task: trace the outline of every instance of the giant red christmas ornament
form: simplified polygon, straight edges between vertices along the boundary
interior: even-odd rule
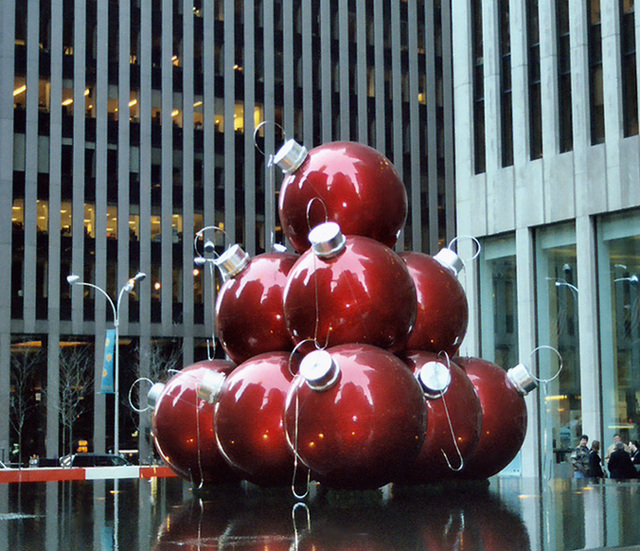
[[[276,155],[274,159],[286,174],[281,187],[279,199],[279,214],[283,231],[296,251],[301,253],[309,248],[308,234],[311,228],[325,221],[332,221],[338,223],[346,235],[361,235],[375,239],[390,247],[394,246],[405,222],[407,211],[407,200],[406,189],[392,163],[380,153],[369,146],[352,142],[336,142],[324,144],[308,151],[293,140],[288,140]]]
[[[479,399],[482,411],[482,424],[479,442],[474,452],[468,460],[459,475],[464,478],[480,479],[489,477],[499,472],[511,462],[520,450],[526,434],[527,424],[527,413],[524,396],[537,386],[527,369],[521,364],[507,371],[488,361],[470,357],[459,357],[454,359],[455,363],[461,367],[469,378],[475,389]]]
[[[154,442],[158,452],[175,473],[197,485],[219,483],[239,480],[219,453],[213,429],[214,400],[224,377],[234,369],[234,364],[224,360],[210,360],[197,363],[185,368],[171,378],[166,384],[156,383],[149,392],[149,403],[154,406],[152,421]]]
[[[290,271],[284,293],[284,312],[287,325],[295,343],[313,339],[321,347],[350,343],[364,343],[395,351],[403,348],[415,320],[416,308],[416,294],[414,284],[404,263],[395,252],[377,241],[362,236],[343,236],[337,224],[330,222],[318,226],[309,234],[314,247],[302,255]]]
[[[316,350],[306,355],[301,362],[300,371],[286,398],[285,413],[285,428],[289,445],[318,480],[329,487],[358,489],[379,487],[391,481],[412,464],[422,445],[426,428],[427,414],[420,386],[408,368],[399,358],[380,348],[361,344],[346,344],[323,350]]]
[[[269,352],[254,357],[237,367],[224,382],[216,408],[214,422],[216,436],[219,448],[226,460],[246,479],[258,485],[269,486],[291,483],[294,459],[293,455],[287,444],[284,432],[282,415],[285,399],[297,366],[296,356],[290,361],[290,352]]]
[[[428,422],[423,446],[412,468],[401,476],[398,481],[416,483],[434,482],[448,477],[451,472],[459,469],[471,455],[479,441],[482,418],[481,406],[473,385],[462,369],[442,356],[422,351],[412,351],[401,356],[417,378],[424,391],[428,416]]]
[[[293,345],[284,320],[282,299],[288,273],[297,259],[295,255],[283,253],[265,253],[251,259],[236,245],[227,250],[216,263],[220,269],[226,281],[221,288],[216,301],[216,332],[223,348],[229,357],[238,364],[258,354],[271,351],[284,351],[293,349]]]
[[[468,320],[468,304],[464,290],[456,277],[461,265],[458,257],[449,249],[444,249],[433,257],[425,254],[413,252],[403,252],[398,254],[406,264],[416,286],[418,310],[415,324],[409,336],[407,348],[413,350],[424,350],[437,353],[446,352],[450,357],[456,353],[466,332]]]

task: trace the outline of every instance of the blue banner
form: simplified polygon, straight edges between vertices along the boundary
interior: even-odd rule
[[[115,341],[116,333],[115,329],[109,329],[106,333],[104,359],[102,375],[102,380],[100,394],[114,394],[114,363]]]

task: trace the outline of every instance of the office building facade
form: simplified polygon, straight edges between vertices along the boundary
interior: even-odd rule
[[[539,389],[528,396],[529,430],[520,458],[510,469],[526,476],[569,476],[568,452],[578,444],[581,433],[604,442],[605,451],[616,432],[626,440],[640,438],[640,348],[639,329],[640,284],[640,154],[638,130],[638,58],[636,51],[640,29],[640,17],[630,0],[591,0],[583,3],[564,0],[507,0],[498,2],[453,0],[453,20],[467,23],[455,26],[453,34],[457,217],[458,233],[478,237],[483,251],[467,272],[466,286],[475,312],[465,344],[466,351],[494,361],[506,368],[524,362],[540,380]]]
[[[104,291],[117,303],[120,335],[120,448],[139,448],[142,461],[149,456],[149,412],[138,414],[128,403],[129,388],[139,378],[154,378],[211,355],[214,289],[207,271],[193,264],[201,228],[218,226],[216,243],[220,248],[238,242],[252,256],[283,240],[277,216],[277,192],[282,176],[266,162],[287,135],[310,147],[336,140],[360,141],[380,150],[395,164],[407,188],[409,214],[398,248],[434,253],[455,236],[451,40],[451,6],[445,2],[378,0],[2,0],[0,77],[0,249],[4,261],[0,266],[0,407],[0,460],[35,454],[52,457],[72,451],[81,438],[91,450],[102,451],[113,445],[113,396],[100,394],[106,330],[113,327],[113,311],[101,291],[87,285],[68,285],[69,274]],[[148,276],[129,293],[121,293],[129,278],[140,271]],[[133,392],[134,407],[142,408]]]

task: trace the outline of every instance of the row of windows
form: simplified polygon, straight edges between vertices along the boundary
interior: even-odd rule
[[[566,0],[555,0],[556,71],[558,88],[558,152],[562,153],[573,150],[571,39],[570,28],[570,2]],[[532,161],[543,156],[543,139],[542,132],[543,120],[541,91],[539,7],[537,1],[526,2],[526,17],[528,77],[529,156]],[[623,119],[623,132],[625,137],[638,134],[638,111],[635,33],[635,13],[633,0],[620,0],[620,41]],[[600,0],[590,0],[587,4],[587,47],[589,67],[589,100],[591,141],[593,145],[604,142],[605,138]],[[472,4],[472,38],[473,72],[475,173],[486,171],[484,79],[484,49],[482,31],[482,0],[475,0]],[[502,166],[513,165],[513,141],[512,114],[509,15],[509,1],[502,0],[498,12],[498,38],[500,53],[501,121],[501,139]]]

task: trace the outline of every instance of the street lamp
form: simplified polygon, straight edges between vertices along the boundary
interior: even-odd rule
[[[136,283],[146,278],[146,274],[139,271],[136,275],[129,279],[125,285],[120,289],[117,300],[115,304],[111,298],[105,290],[94,284],[81,281],[80,276],[73,274],[67,275],[67,282],[71,285],[77,285],[90,287],[100,292],[106,298],[112,309],[114,321],[115,336],[114,343],[114,412],[114,454],[119,454],[119,314],[120,306],[123,295],[131,293]]]

